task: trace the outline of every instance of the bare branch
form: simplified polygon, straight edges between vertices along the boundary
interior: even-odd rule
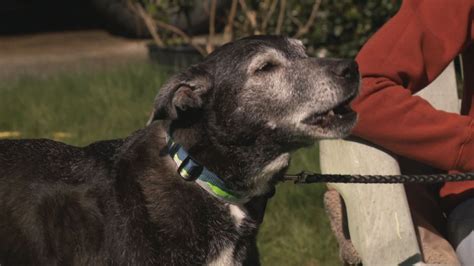
[[[215,22],[216,10],[217,0],[211,0],[210,8],[209,21],[209,32],[206,45],[206,51],[208,54],[212,52],[214,48],[212,41],[214,39],[215,31]]]
[[[158,27],[172,32],[178,35],[185,40],[185,42],[193,47],[203,56],[207,55],[206,51],[201,47],[193,42],[192,38],[180,29],[177,27],[172,25],[155,19],[150,16],[138,2],[134,6],[136,10],[145,21],[146,24],[155,41],[160,48],[165,46],[163,42],[158,34]]]
[[[280,0],[280,8],[275,33],[276,34],[278,35],[281,34],[281,31],[284,19],[285,12],[286,6],[286,0]]]
[[[246,15],[247,20],[249,21],[254,34],[258,34],[257,26],[256,13],[254,10],[250,10],[247,6],[245,2],[245,0],[239,0],[239,2],[245,15]]]
[[[146,12],[141,4],[137,3],[132,7],[134,7],[137,13],[143,20],[156,45],[159,47],[163,48],[165,45],[160,36],[153,18]]]
[[[294,38],[298,38],[309,32],[309,30],[312,26],[313,25],[318,11],[320,7],[322,1],[320,0],[315,0],[315,2],[312,8],[311,14],[306,23],[303,27],[299,27],[298,31],[297,32],[294,36]]]
[[[155,20],[156,24],[158,27],[172,32],[178,35],[184,39],[186,43],[187,43],[196,49],[200,54],[204,56],[207,55],[206,50],[201,47],[193,42],[192,38],[180,29],[177,27],[167,23],[157,20]]]
[[[227,42],[231,41],[233,38],[233,24],[236,16],[238,3],[238,0],[232,0],[232,3],[228,18],[227,19],[227,23],[224,29],[224,41]]]
[[[278,0],[272,0],[270,7],[268,11],[268,12],[264,18],[262,22],[261,28],[261,32],[264,34],[266,34],[266,30],[268,23],[276,8],[276,6],[278,2]]]
[[[288,17],[298,28],[303,27],[303,25],[297,18],[290,14],[289,13]]]

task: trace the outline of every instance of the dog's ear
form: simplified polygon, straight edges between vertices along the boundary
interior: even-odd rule
[[[210,90],[212,86],[212,81],[210,77],[210,74],[198,67],[192,67],[184,72],[173,77],[166,83],[162,87],[156,97],[153,110],[147,125],[156,120],[174,120],[178,118],[178,110],[185,111],[189,109],[196,109],[202,107],[203,101],[205,96]]]

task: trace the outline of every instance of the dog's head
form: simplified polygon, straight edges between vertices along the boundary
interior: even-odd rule
[[[357,115],[347,105],[356,96],[359,86],[359,76],[356,63],[351,60],[321,59],[308,57],[301,42],[294,39],[272,36],[256,36],[242,39],[225,45],[215,51],[202,62],[173,77],[164,85],[156,99],[154,111],[151,120],[169,120],[181,127],[185,127],[200,124],[200,130],[212,140],[211,142],[222,149],[245,150],[252,146],[252,153],[257,153],[262,164],[267,166],[281,154],[311,143],[318,139],[346,137],[356,123]]]
[[[356,114],[347,106],[357,93],[359,85],[359,76],[356,63],[351,60],[323,59],[307,57],[304,47],[298,40],[272,36],[257,36],[239,40],[219,48],[201,63],[174,77],[162,88],[157,98],[153,119],[168,119],[175,120],[183,117],[190,118],[184,113],[204,111],[219,131],[214,135],[220,135],[224,132],[228,132],[232,139],[239,139],[239,132],[247,139],[253,134],[269,131],[281,132],[290,140],[303,139],[338,138],[347,136],[356,122]]]

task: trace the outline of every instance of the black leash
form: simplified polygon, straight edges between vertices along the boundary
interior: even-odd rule
[[[411,175],[351,175],[329,174],[321,174],[306,172],[302,172],[295,175],[284,175],[280,181],[292,181],[298,184],[323,183],[359,183],[368,184],[370,183],[377,184],[412,183],[435,183],[461,181],[474,180],[474,173],[444,174]]]

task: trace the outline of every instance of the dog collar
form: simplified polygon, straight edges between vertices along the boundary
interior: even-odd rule
[[[174,142],[171,137],[167,134],[167,141],[168,153],[176,164],[178,173],[185,181],[194,181],[201,187],[212,195],[224,201],[231,203],[242,203],[243,201],[241,196],[237,193],[227,188],[226,187],[224,181],[215,174],[194,160],[184,148],[179,144]]]

